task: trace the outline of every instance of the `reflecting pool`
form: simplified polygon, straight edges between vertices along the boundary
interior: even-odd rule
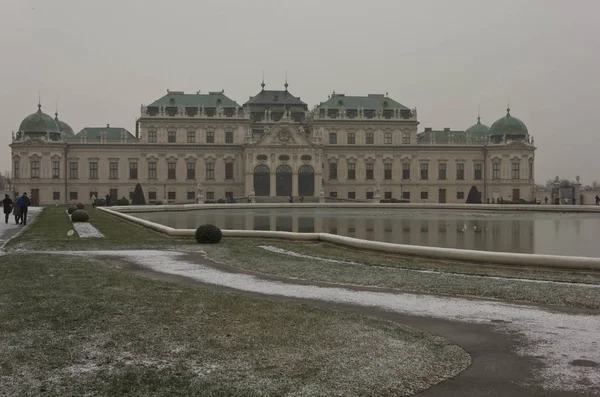
[[[600,257],[600,214],[589,213],[501,212],[474,212],[455,210],[427,209],[345,208],[323,208],[271,208],[239,209],[235,208],[170,212],[130,213],[134,216],[178,229],[194,229],[199,225],[207,223],[214,224],[223,229],[292,231],[304,233],[311,232],[324,232],[363,239],[393,243],[491,251]]]

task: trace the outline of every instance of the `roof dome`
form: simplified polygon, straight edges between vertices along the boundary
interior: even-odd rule
[[[471,137],[475,139],[479,139],[488,136],[490,133],[490,127],[489,127],[485,125],[480,122],[480,118],[478,115],[477,119],[477,123],[466,130],[465,133],[471,133]]]
[[[506,116],[497,120],[497,121],[493,123],[490,129],[490,136],[528,136],[528,132],[527,128],[523,122],[517,118],[510,115],[510,108],[508,108]]]
[[[36,133],[59,132],[59,128],[58,125],[52,117],[46,114],[41,111],[41,104],[38,104],[38,111],[26,117],[21,123],[19,129],[20,132],[31,133]]]
[[[68,138],[76,136],[72,128],[66,123],[65,122],[58,119],[58,113],[55,113],[55,117],[54,121],[58,124],[59,130],[63,138]]]

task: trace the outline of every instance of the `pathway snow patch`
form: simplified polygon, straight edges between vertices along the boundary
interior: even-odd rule
[[[70,252],[68,254],[108,256],[119,257],[159,272],[187,277],[209,284],[218,285],[240,290],[270,295],[310,299],[379,308],[404,314],[445,319],[454,321],[493,325],[500,332],[512,334],[516,332],[524,336],[525,340],[518,348],[517,353],[523,356],[539,356],[545,365],[536,374],[542,379],[544,387],[557,390],[595,392],[600,391],[600,372],[595,368],[570,365],[571,361],[583,359],[600,362],[600,344],[597,333],[600,328],[600,316],[559,313],[536,307],[489,301],[404,293],[393,293],[351,290],[346,288],[287,284],[275,281],[261,279],[252,275],[229,273],[207,266],[194,263],[185,259],[187,253],[172,251],[102,251]],[[505,322],[499,323],[491,321],[499,319]]]
[[[87,222],[73,222],[73,226],[76,231],[81,238],[104,238],[104,235],[95,228],[94,226]]]

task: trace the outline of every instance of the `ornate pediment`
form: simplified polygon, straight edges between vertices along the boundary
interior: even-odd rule
[[[306,137],[302,128],[289,123],[280,123],[266,129],[261,138],[252,146],[314,146]]]

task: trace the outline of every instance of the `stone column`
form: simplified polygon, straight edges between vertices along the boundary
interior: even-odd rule
[[[297,170],[293,170],[292,175],[292,196],[298,196],[298,174]]]
[[[582,205],[581,204],[581,196],[580,192],[581,188],[580,176],[578,174],[576,177],[576,182],[573,184],[574,188],[574,197],[576,200],[576,204]]]
[[[271,169],[270,178],[270,196],[272,197],[276,196],[276,173],[272,170]]]

